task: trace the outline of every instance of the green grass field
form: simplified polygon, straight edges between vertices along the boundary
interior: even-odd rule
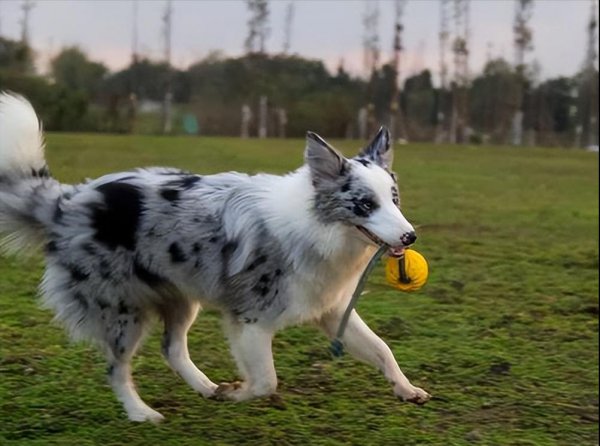
[[[134,361],[134,373],[142,398],[168,418],[161,426],[128,423],[105,380],[105,362],[90,346],[70,343],[62,329],[51,323],[51,314],[39,308],[35,296],[42,269],[42,259],[0,259],[0,445],[349,445],[598,445],[598,154],[552,149],[526,149],[413,145],[397,147],[395,167],[399,175],[404,214],[418,227],[417,249],[429,259],[430,282],[419,293],[403,294],[386,287],[381,268],[375,271],[357,308],[365,320],[389,343],[407,376],[435,396],[424,408],[398,402],[381,373],[348,357],[334,361],[328,354],[328,340],[312,327],[291,328],[276,336],[274,347],[281,401],[263,400],[240,404],[203,400],[170,370],[160,355],[158,325]],[[50,134],[48,138],[48,158],[54,175],[66,183],[136,166],[169,165],[204,173],[226,170],[284,172],[301,164],[303,141],[243,140],[223,138],[143,137]],[[216,382],[235,379],[235,369],[222,334],[217,314],[208,312],[200,316],[190,334],[190,349],[195,362]],[[338,142],[349,156],[358,146],[354,142]]]

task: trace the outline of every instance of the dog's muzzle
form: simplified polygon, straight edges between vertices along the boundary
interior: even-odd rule
[[[390,246],[366,228],[362,226],[356,226],[357,229],[371,241],[376,245],[380,247],[383,246],[387,246],[388,250],[387,254],[391,257],[400,257],[404,253],[404,249],[409,245],[394,247]]]

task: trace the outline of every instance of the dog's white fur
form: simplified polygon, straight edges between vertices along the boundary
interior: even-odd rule
[[[1,98],[0,117],[0,165],[4,171],[20,170],[27,174],[32,169],[39,170],[45,166],[44,155],[44,142],[43,137],[38,119],[30,103],[15,95],[4,94]]]
[[[167,169],[148,169],[111,175],[77,186],[62,185],[49,176],[44,157],[43,135],[33,108],[24,98],[4,93],[0,97],[0,235],[12,250],[47,240],[47,267],[42,287],[44,301],[76,338],[90,339],[104,350],[110,365],[109,381],[132,421],[159,421],[163,416],[146,405],[137,394],[131,376],[130,362],[147,328],[150,314],[157,314],[165,321],[164,354],[171,367],[201,395],[242,401],[276,392],[277,379],[270,347],[275,331],[302,322],[314,323],[332,338],[363,270],[376,249],[373,239],[398,248],[414,242],[414,230],[399,210],[387,131],[382,131],[357,158],[347,160],[316,135],[308,134],[305,165],[286,176],[225,174],[202,177]],[[187,346],[187,333],[202,306],[211,305],[223,311],[227,334],[243,383],[216,385],[191,362]],[[350,354],[380,369],[393,385],[394,393],[402,399],[422,405],[430,396],[407,380],[386,344],[353,312],[342,340]]]

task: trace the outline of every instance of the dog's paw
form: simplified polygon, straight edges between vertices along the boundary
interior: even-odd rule
[[[237,400],[234,396],[242,387],[243,383],[240,381],[235,381],[230,383],[226,382],[220,383],[215,390],[210,398],[216,400],[220,401],[233,400]]]
[[[419,405],[423,405],[431,399],[431,395],[424,390],[420,388],[412,386],[412,388],[406,389],[401,392],[396,393],[397,396],[404,401]]]
[[[204,385],[200,388],[196,390],[201,397],[209,399],[213,398],[219,387],[218,385],[211,383],[211,385],[209,386],[204,386]]]
[[[164,416],[158,412],[148,407],[144,408],[140,408],[135,410],[128,413],[128,419],[132,421],[139,422],[144,422],[148,421],[152,423],[157,424],[164,420]]]

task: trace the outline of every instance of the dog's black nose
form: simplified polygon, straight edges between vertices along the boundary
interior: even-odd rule
[[[402,236],[402,240],[403,244],[407,246],[412,244],[416,241],[417,237],[415,232],[413,231],[411,232],[406,233]]]

